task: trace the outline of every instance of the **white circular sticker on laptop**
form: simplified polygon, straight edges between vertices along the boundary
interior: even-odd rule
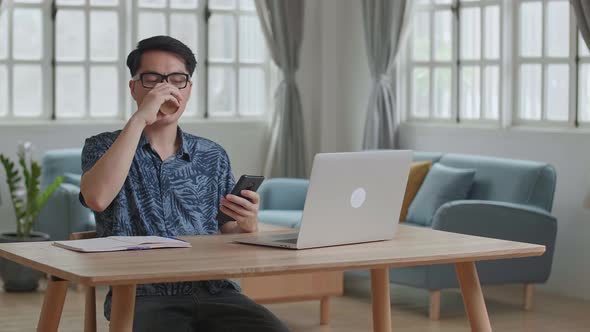
[[[366,191],[362,188],[358,188],[353,191],[350,199],[350,203],[353,208],[358,208],[362,206],[366,199]]]

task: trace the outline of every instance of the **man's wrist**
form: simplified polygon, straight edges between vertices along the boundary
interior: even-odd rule
[[[147,124],[146,120],[137,115],[137,113],[133,115],[132,115],[128,122],[128,125],[131,127],[139,129],[141,132],[147,125]]]

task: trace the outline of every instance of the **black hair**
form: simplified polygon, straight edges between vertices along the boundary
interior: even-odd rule
[[[144,39],[138,42],[136,49],[134,50],[128,55],[126,63],[130,71],[131,76],[135,76],[141,64],[141,58],[144,53],[151,50],[159,50],[173,53],[179,56],[184,60],[186,69],[191,77],[193,75],[197,62],[195,56],[190,48],[180,41],[169,36],[160,35]]]

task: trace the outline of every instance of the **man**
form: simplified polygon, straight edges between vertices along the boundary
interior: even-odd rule
[[[259,196],[251,191],[241,192],[247,199],[229,194],[234,185],[229,159],[224,149],[212,141],[183,132],[177,125],[189,99],[196,62],[194,55],[186,45],[168,36],[157,36],[140,41],[126,59],[132,78],[129,82],[130,92],[137,105],[137,110],[122,130],[102,133],[87,139],[82,154],[81,202],[94,211],[98,236],[125,235],[154,235],[167,236],[248,232],[257,232]],[[236,285],[225,280],[137,285],[133,331],[287,331],[286,327],[269,311],[240,293]],[[235,220],[225,223],[217,222],[216,217],[219,206],[223,212]],[[105,301],[105,318],[110,319],[111,295],[110,291]]]

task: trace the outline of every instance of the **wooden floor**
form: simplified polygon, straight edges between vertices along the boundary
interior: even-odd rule
[[[540,292],[536,292],[535,305],[532,311],[526,312],[521,309],[521,287],[511,285],[498,287],[485,287],[484,291],[492,325],[495,331],[587,331],[590,324],[590,301],[583,301]],[[369,288],[366,283],[346,282],[346,296],[332,300],[332,325],[319,327],[319,302],[308,302],[268,305],[270,309],[289,326],[295,331],[341,331],[345,332],[370,331],[372,327]],[[396,285],[391,291],[393,329],[403,331],[470,331],[464,312],[460,293],[456,291],[444,291],[442,297],[441,321],[431,322],[427,317],[428,304],[426,291]],[[43,284],[38,292],[21,294],[0,292],[0,330],[4,332],[23,331],[34,331],[43,299]],[[70,289],[67,296],[61,323],[60,330],[66,332],[82,332],[83,322],[83,294]],[[106,290],[99,289],[97,300],[99,331],[108,331],[108,326],[102,315],[102,303]]]

